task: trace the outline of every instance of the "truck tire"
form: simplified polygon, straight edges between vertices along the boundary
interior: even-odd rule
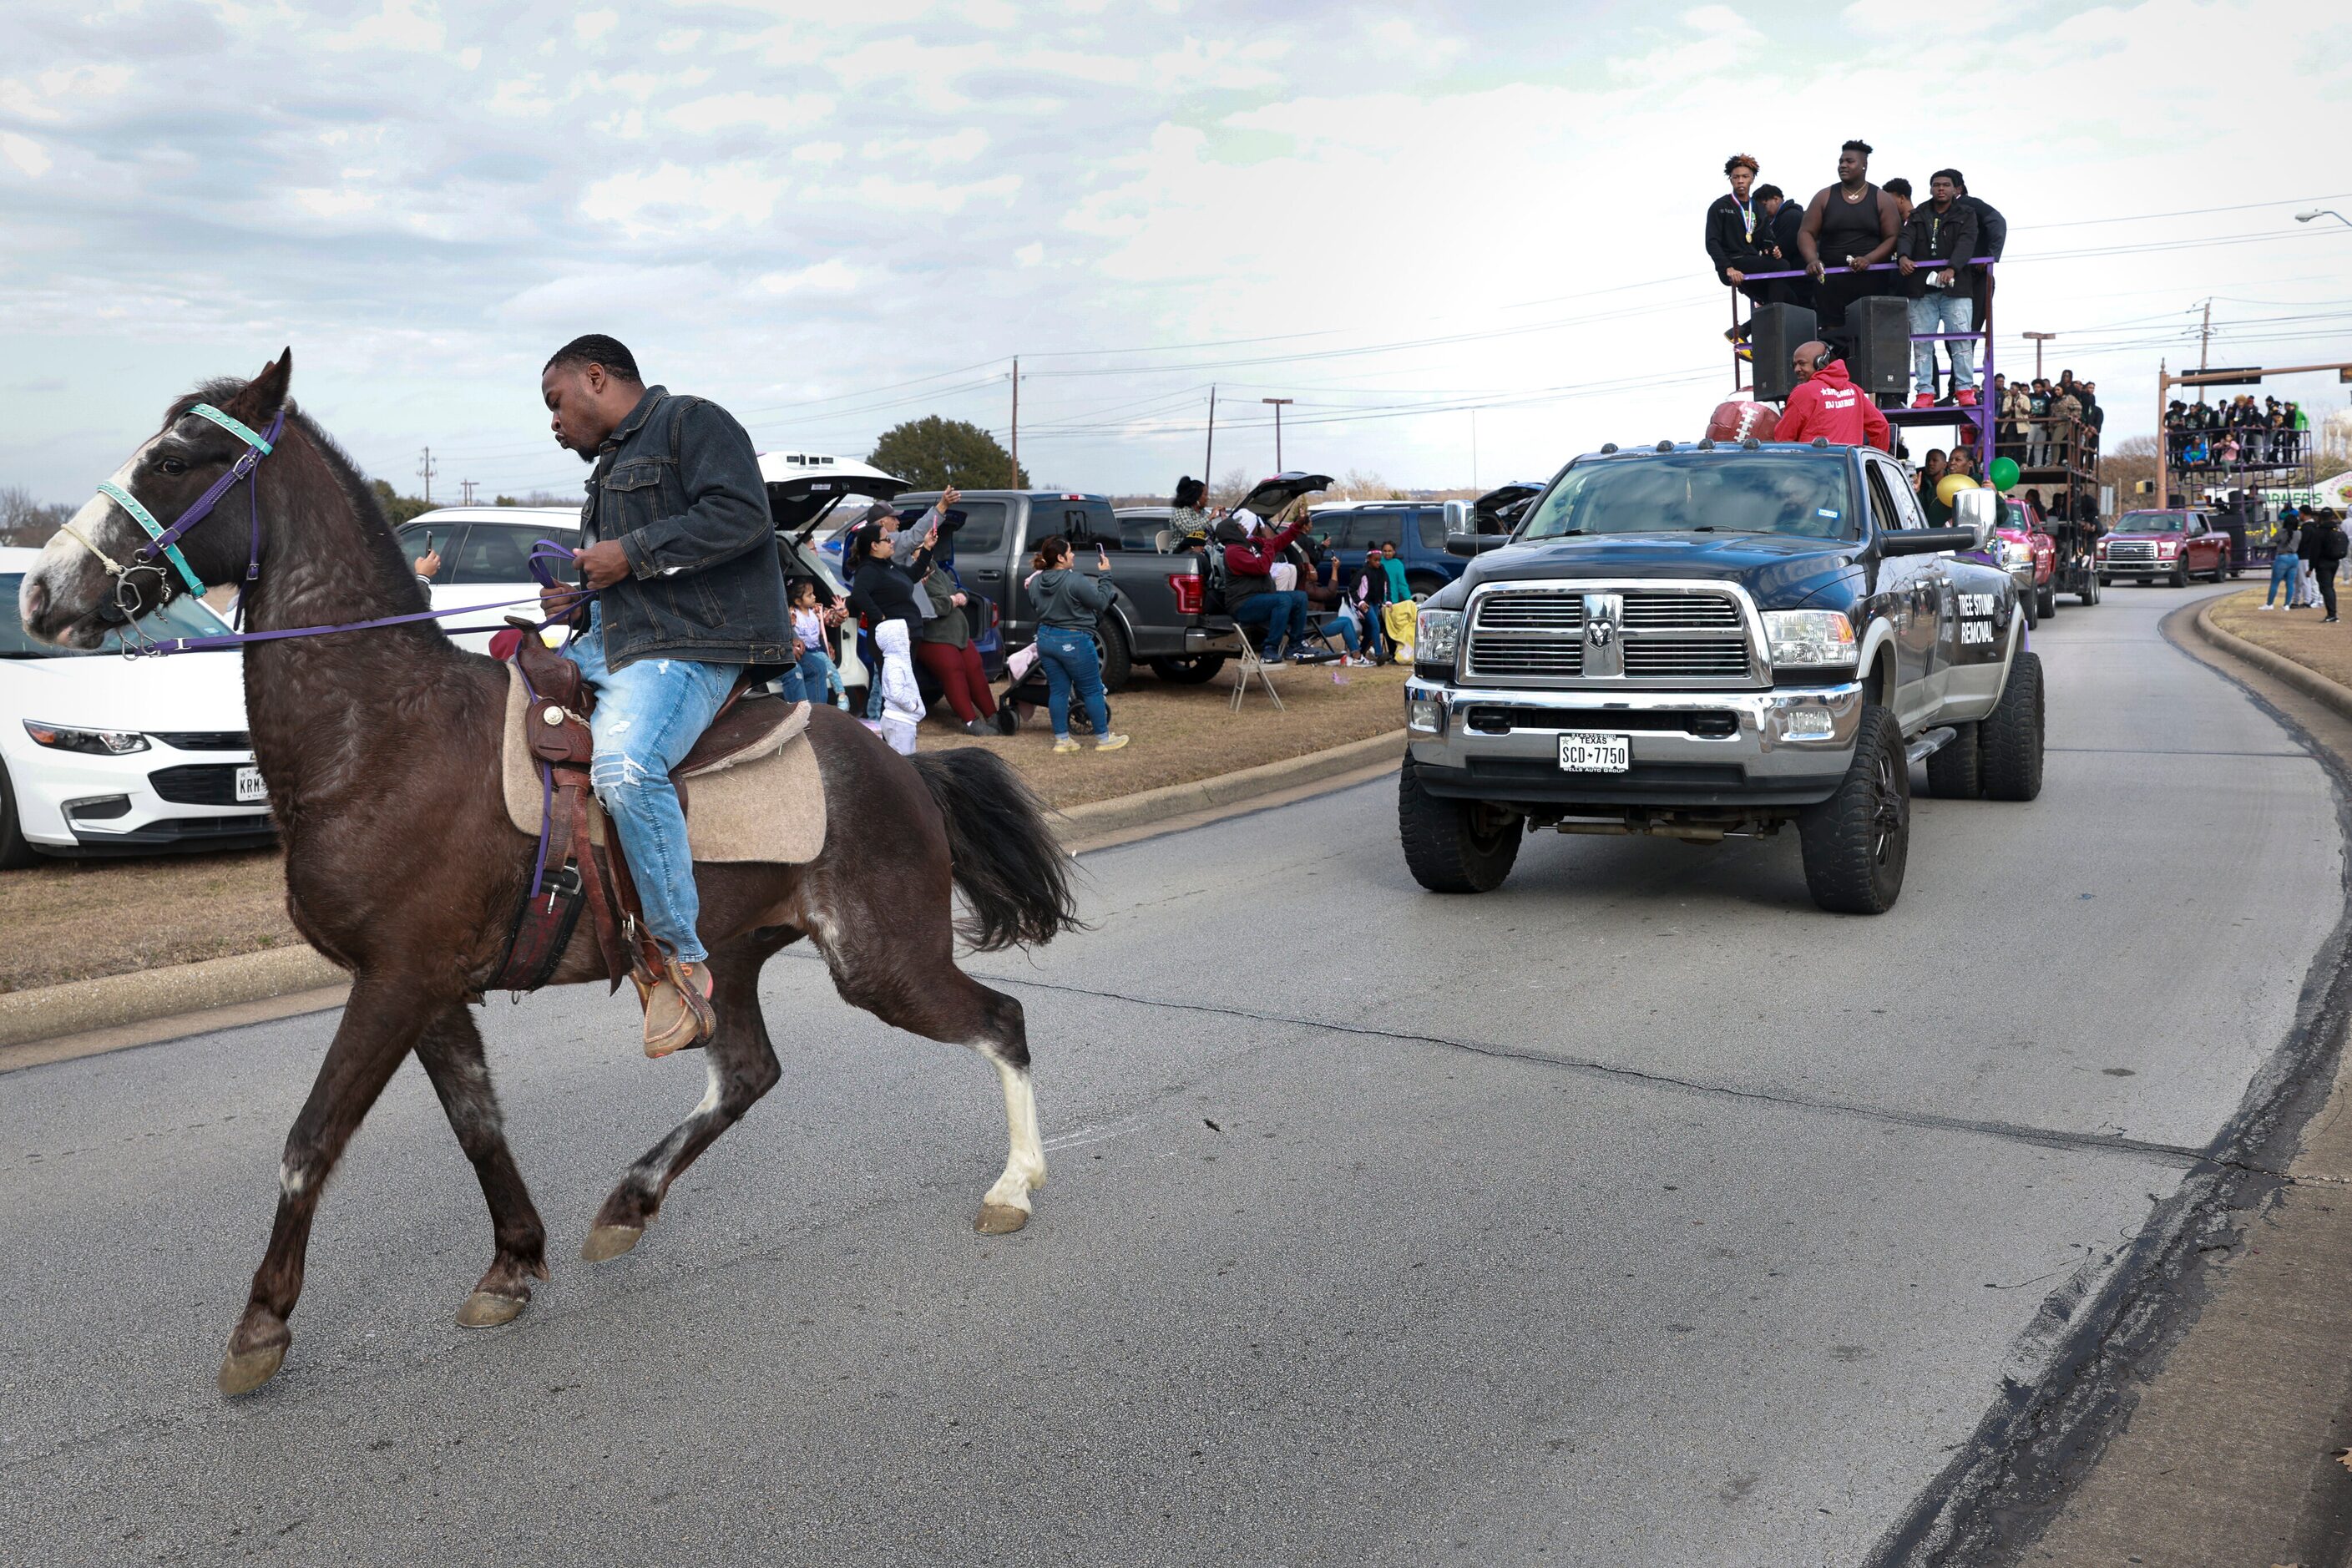
[[[2044,727],[2042,671],[2037,654],[2023,650],[2015,657],[1997,708],[1979,726],[1983,792],[1989,799],[2026,803],[2038,797],[2042,779]]]
[[[1131,684],[1133,659],[1126,637],[1115,622],[1107,619],[1097,623],[1097,632],[1102,679],[1107,692],[1115,693],[1124,691]]]
[[[1899,727],[1889,711],[1874,704],[1864,707],[1853,760],[1836,793],[1826,801],[1802,809],[1798,817],[1807,887],[1818,907],[1832,912],[1875,915],[1891,909],[1900,894],[1906,860],[1910,819],[1909,773]]]
[[[1982,795],[1982,776],[1979,725],[1974,721],[1957,723],[1953,740],[1927,758],[1925,766],[1929,795],[1937,799],[1977,799]]]
[[[1149,661],[1150,667],[1160,680],[1174,684],[1203,684],[1214,679],[1227,661],[1222,653],[1154,658]]]
[[[2053,617],[2058,608],[2054,575],[2053,581],[2038,585],[2035,596],[2038,620]]]
[[[2189,583],[2189,574],[2186,556],[2182,555],[2177,563],[2169,577],[2169,585],[2178,588],[2185,588]]]
[[[2217,585],[2222,584],[2237,574],[2230,568],[2227,552],[2217,555],[2210,581]]]
[[[2038,605],[2038,595],[2035,592],[2029,590],[2018,595],[2021,609],[2025,617],[2028,628],[2037,627],[2041,619]]]
[[[2084,606],[2095,605],[2099,603],[2099,590],[2105,584],[2105,580],[2086,573],[2077,594],[2078,601]]]
[[[21,822],[5,766],[0,766],[0,871],[29,868],[37,863],[41,857],[23,834]]]
[[[1399,809],[1401,836],[1408,868],[1418,883],[1430,891],[1451,894],[1485,892],[1501,886],[1515,863],[1522,834],[1521,824],[1514,817],[1497,827],[1488,809],[1476,804],[1433,796],[1419,785],[1416,763],[1408,752],[1400,773]]]

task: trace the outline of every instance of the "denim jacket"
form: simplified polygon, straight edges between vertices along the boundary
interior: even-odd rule
[[[757,666],[788,665],[793,635],[773,525],[751,440],[740,426],[718,405],[652,386],[602,446],[582,514],[584,542],[613,540],[622,544],[631,574],[599,594],[604,657],[614,669],[652,656]]]

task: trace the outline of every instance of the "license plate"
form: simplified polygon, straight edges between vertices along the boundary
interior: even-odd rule
[[[268,795],[260,770],[255,765],[238,766],[235,778],[235,800],[240,804],[265,801]]]
[[[1624,734],[1571,731],[1559,735],[1559,767],[1564,771],[1596,773],[1623,773],[1630,770],[1630,736]]]

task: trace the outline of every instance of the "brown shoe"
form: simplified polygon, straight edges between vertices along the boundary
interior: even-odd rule
[[[706,963],[682,963],[672,957],[650,986],[638,985],[645,1007],[644,1048],[646,1057],[657,1059],[687,1047],[704,1044],[715,1031],[715,1012],[709,999],[713,984]]]

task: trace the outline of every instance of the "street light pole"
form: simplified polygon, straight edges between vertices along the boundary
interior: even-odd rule
[[[2036,366],[2035,380],[2043,379],[2042,344],[2048,341],[2053,340],[2058,334],[2052,332],[2042,332],[2027,331],[2021,334],[2026,339],[2035,342]]]
[[[1276,474],[1283,472],[1282,445],[1281,431],[1282,408],[1293,403],[1294,399],[1286,397],[1276,398],[1261,398],[1262,403],[1273,405],[1275,409],[1275,423],[1276,451]]]
[[[2344,223],[2348,226],[2352,226],[2352,218],[2347,218],[2341,214],[2330,209],[2308,209],[2294,215],[2298,223],[2308,223],[2324,216],[2334,217],[2339,222]]]

